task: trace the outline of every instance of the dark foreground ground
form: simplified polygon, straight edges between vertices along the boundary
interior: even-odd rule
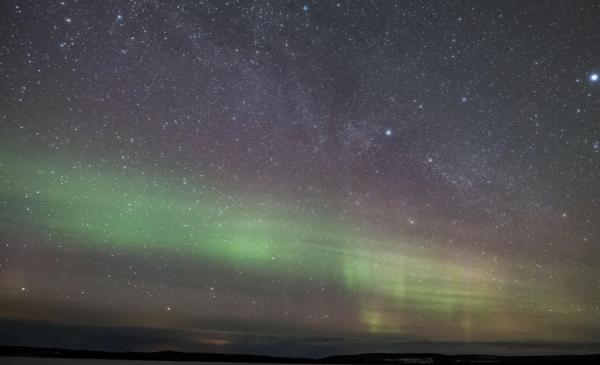
[[[570,364],[577,365],[581,364],[600,365],[600,355],[533,356],[501,356],[467,355],[415,354],[378,353],[352,355],[333,356],[320,359],[275,357],[248,355],[237,355],[210,353],[189,353],[169,351],[159,352],[108,352],[51,348],[44,348],[9,346],[0,346],[0,356],[25,357],[98,359],[133,360],[220,362],[253,363],[284,363],[307,364],[495,364],[499,365],[508,364]]]

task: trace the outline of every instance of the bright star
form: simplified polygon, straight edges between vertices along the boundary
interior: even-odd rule
[[[120,14],[118,14],[117,17],[118,20],[120,20],[124,17]]]
[[[597,75],[599,74],[595,73],[590,76],[590,80],[593,82],[598,81],[599,76]]]
[[[307,11],[308,7],[306,6],[304,6],[303,9],[305,11]]]
[[[466,97],[462,97],[462,102],[466,102],[467,100],[467,98]]]
[[[392,133],[391,129],[387,129],[385,132],[386,137],[387,136],[391,136],[392,134]]]

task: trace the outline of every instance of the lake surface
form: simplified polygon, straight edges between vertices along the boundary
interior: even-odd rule
[[[167,365],[195,363],[205,365],[247,365],[249,364],[233,363],[196,362],[168,361],[152,361],[130,360],[106,360],[84,359],[70,359],[48,358],[13,357],[0,357],[0,363],[3,365]],[[252,365],[274,365],[272,364],[261,364],[257,363]],[[294,364],[298,365],[302,364]]]

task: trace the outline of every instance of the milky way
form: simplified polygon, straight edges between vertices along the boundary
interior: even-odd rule
[[[0,43],[0,312],[2,344],[118,350],[176,350],[308,356],[358,352],[409,351],[513,353],[600,352],[600,316],[600,82],[600,7],[589,2],[567,2],[389,1],[248,2],[240,1],[10,1],[5,4]]]

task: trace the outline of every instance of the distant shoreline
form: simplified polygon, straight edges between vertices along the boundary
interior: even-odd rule
[[[345,355],[331,356],[320,359],[234,354],[206,353],[197,353],[170,351],[150,352],[113,352],[48,348],[17,346],[0,346],[0,356],[9,357],[62,358],[83,359],[118,360],[173,361],[198,362],[258,363],[301,364],[496,364],[500,365],[507,364],[586,364],[595,365],[600,364],[600,354],[588,355],[527,356],[458,355],[451,355],[414,353],[372,353],[353,355]]]

